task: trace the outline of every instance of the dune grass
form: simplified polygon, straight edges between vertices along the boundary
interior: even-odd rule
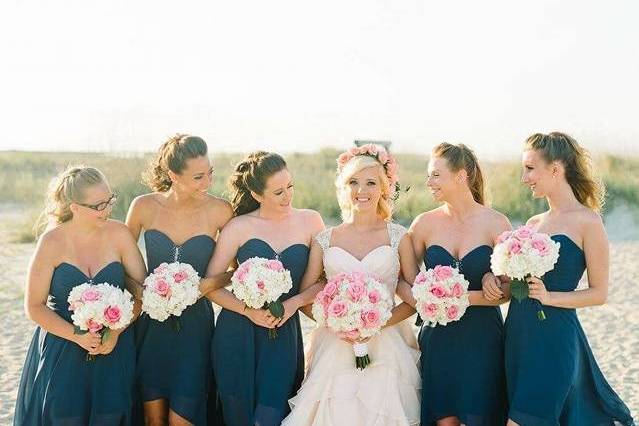
[[[116,219],[123,220],[130,203],[135,197],[150,190],[142,184],[140,175],[151,158],[151,154],[125,155],[94,153],[0,152],[0,202],[18,204],[25,207],[23,219],[13,227],[16,241],[28,241],[33,238],[32,226],[37,214],[44,207],[44,194],[51,179],[69,164],[85,164],[97,167],[103,171],[120,197],[112,213]],[[335,159],[340,152],[332,149],[325,149],[313,154],[290,154],[285,157],[295,178],[295,206],[314,209],[320,212],[328,223],[339,222],[339,210],[335,195],[334,179],[335,175]],[[482,165],[487,182],[489,202],[492,206],[505,214],[514,222],[521,222],[546,208],[543,200],[532,200],[529,189],[520,183],[521,165],[516,161],[487,162]],[[398,154],[401,187],[411,187],[407,192],[402,192],[396,204],[395,217],[400,223],[407,224],[417,215],[436,206],[425,187],[427,157],[419,155]],[[612,156],[602,156],[595,159],[595,165],[605,182],[608,193],[604,214],[621,203],[639,208],[639,158],[624,158]],[[241,154],[213,154],[212,161],[216,172],[211,193],[228,198],[227,179],[235,163],[241,158]]]

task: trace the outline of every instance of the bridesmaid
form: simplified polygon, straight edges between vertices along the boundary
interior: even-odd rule
[[[212,348],[213,363],[226,424],[230,426],[260,425],[269,426],[279,425],[289,411],[288,401],[298,390],[304,374],[303,342],[298,313],[286,301],[298,293],[301,279],[306,269],[310,244],[315,235],[325,227],[320,216],[316,211],[292,208],[293,188],[292,177],[283,158],[277,154],[259,151],[251,154],[237,164],[230,182],[233,209],[237,217],[233,218],[221,233],[217,250],[208,269],[209,275],[222,274],[235,259],[239,264],[253,256],[280,260],[291,273],[293,288],[284,296],[287,322],[279,321],[278,338],[268,340],[268,329],[278,325],[278,321],[267,310],[249,308],[226,289],[219,289],[211,294],[211,298],[223,308],[219,315]]]
[[[442,143],[433,149],[429,163],[427,185],[435,199],[445,204],[435,209],[421,214],[414,221],[409,230],[417,257],[428,269],[443,264],[457,267],[469,282],[470,306],[461,319],[446,326],[423,327],[419,335],[422,375],[422,400],[421,425],[503,425],[506,420],[506,394],[503,362],[503,321],[498,301],[492,302],[484,298],[482,292],[482,278],[490,279],[490,258],[493,246],[499,234],[511,228],[509,221],[505,216],[485,205],[483,176],[477,160],[472,150],[462,144],[456,145]]]
[[[125,287],[125,274],[142,281],[146,273],[142,257],[131,235],[123,224],[108,218],[116,199],[102,173],[93,167],[78,166],[69,168],[60,175],[50,188],[49,198],[45,212],[50,220],[48,228],[40,238],[29,267],[25,298],[25,308],[28,316],[38,324],[26,358],[19,387],[13,425],[69,425],[73,426],[96,425],[131,425],[132,396],[135,370],[135,348],[133,334],[129,328],[112,332],[102,344],[97,333],[75,334],[67,299],[72,288],[83,283],[108,283],[121,288]],[[93,361],[86,361],[87,354],[97,355]],[[139,301],[135,310],[139,313]]]
[[[207,155],[207,145],[200,137],[176,134],[161,146],[143,180],[155,191],[137,198],[131,204],[126,223],[137,241],[143,228],[149,271],[153,271],[160,263],[177,261],[190,264],[203,277],[215,247],[218,232],[232,216],[231,204],[207,193],[212,181],[213,170]],[[207,421],[207,403],[208,393],[214,400],[216,393],[214,382],[211,378],[210,345],[214,328],[213,310],[209,301],[203,298],[185,310],[179,318],[180,330],[176,331],[174,317],[161,323],[143,314],[136,325],[136,340],[138,348],[137,380],[144,407],[146,425],[205,425]]]
[[[556,132],[548,134],[535,134],[527,139],[522,161],[523,169],[522,182],[530,187],[534,198],[546,197],[550,210],[530,218],[528,224],[560,243],[560,255],[554,269],[539,279],[534,277],[529,281],[530,298],[518,303],[511,303],[506,321],[505,363],[510,407],[508,425],[564,425],[568,426],[611,425],[616,421],[624,425],[634,424],[628,409],[606,381],[594,358],[577,316],[576,308],[605,304],[608,290],[609,245],[600,214],[605,188],[593,176],[588,152],[568,135]],[[544,305],[546,320],[540,323],[536,317],[537,308],[531,299],[536,299]],[[585,269],[588,273],[588,289],[575,290]]]

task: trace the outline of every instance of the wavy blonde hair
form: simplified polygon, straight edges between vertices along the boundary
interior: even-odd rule
[[[392,219],[393,205],[390,199],[391,193],[390,182],[382,164],[376,158],[366,155],[359,155],[354,157],[346,163],[336,178],[335,184],[337,188],[337,197],[341,212],[342,220],[349,220],[352,215],[352,202],[347,191],[348,182],[351,177],[362,170],[373,167],[377,167],[381,190],[381,197],[378,203],[377,212],[384,220],[389,221]]]
[[[589,151],[581,146],[575,139],[568,135],[560,132],[552,132],[548,134],[537,133],[530,136],[525,143],[525,149],[538,151],[546,163],[557,161],[561,162],[565,171],[565,178],[579,202],[595,211],[600,212],[604,204],[606,188],[600,178],[595,175]]]
[[[58,225],[69,221],[74,217],[70,207],[72,203],[84,202],[85,194],[87,189],[92,186],[103,183],[108,183],[102,172],[96,168],[83,165],[76,165],[68,167],[51,181],[47,193],[45,207],[38,220],[34,228],[36,236],[43,232],[47,227]]]

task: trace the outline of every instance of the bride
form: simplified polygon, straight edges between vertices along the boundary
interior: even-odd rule
[[[292,411],[282,424],[287,425],[415,425],[419,424],[420,404],[420,384],[417,344],[413,333],[406,321],[398,323],[415,312],[409,307],[402,303],[393,309],[393,315],[382,331],[367,342],[371,364],[361,371],[355,368],[352,340],[342,339],[325,327],[320,326],[312,333],[307,375],[298,394],[289,401]],[[391,222],[391,198],[395,188],[397,167],[395,161],[383,148],[371,144],[345,152],[339,157],[336,183],[343,223],[319,233],[313,243],[309,262],[302,286],[309,287],[305,298],[307,303],[313,287],[323,269],[328,279],[341,272],[361,271],[376,274],[394,295],[397,290],[401,266],[406,272],[416,269],[412,247],[403,227]],[[401,280],[402,291],[409,289],[408,284]]]

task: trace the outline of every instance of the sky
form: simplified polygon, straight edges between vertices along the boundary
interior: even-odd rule
[[[243,152],[258,149],[286,152],[348,147],[354,139],[391,140],[393,151],[426,153],[439,141],[468,144],[483,158],[518,157],[524,139],[532,133],[559,130],[570,133],[594,152],[639,152],[639,3],[635,0],[583,1],[565,0],[505,1],[329,0],[309,2],[304,0],[258,1],[67,0],[60,2],[25,0],[1,0],[0,11],[0,150],[152,151],[174,132],[196,134],[208,141],[210,151]]]

